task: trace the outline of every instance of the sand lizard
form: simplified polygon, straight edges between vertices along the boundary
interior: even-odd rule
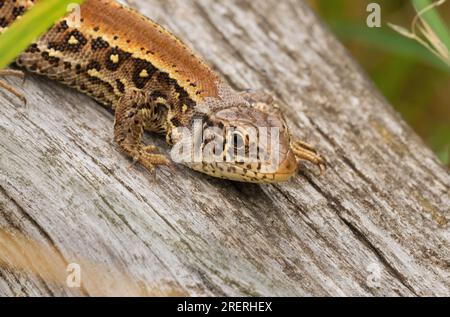
[[[268,94],[256,91],[236,92],[216,74],[196,55],[178,39],[161,26],[134,11],[112,0],[87,0],[81,7],[81,18],[79,25],[73,26],[65,17],[58,22],[17,58],[16,64],[28,71],[40,74],[75,88],[115,111],[114,138],[124,152],[152,172],[156,166],[169,164],[170,160],[157,152],[157,147],[144,145],[141,138],[145,130],[164,134],[168,143],[173,145],[180,141],[182,127],[192,130],[194,122],[201,122],[200,150],[208,147],[214,149],[196,161],[187,160],[184,164],[195,170],[217,177],[238,181],[263,183],[286,181],[298,171],[298,160],[303,159],[318,165],[321,169],[325,167],[325,161],[310,145],[292,138],[279,108]],[[38,1],[0,0],[0,32],[6,28]],[[260,142],[260,127],[266,127],[265,138],[275,137],[278,146]],[[241,159],[229,160],[230,155],[242,157],[256,147],[256,159],[249,160]],[[14,70],[2,70],[0,75],[20,75]],[[17,94],[13,88],[0,81],[0,88],[5,88]],[[253,136],[249,131],[256,131],[256,142]]]

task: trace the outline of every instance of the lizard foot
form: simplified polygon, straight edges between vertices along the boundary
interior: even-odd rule
[[[296,158],[305,160],[310,162],[318,166],[322,174],[326,169],[326,162],[324,158],[318,154],[313,146],[300,140],[294,139],[291,143],[291,148]]]
[[[0,81],[0,88],[4,89],[15,95],[17,97],[26,105],[27,101],[26,97],[15,89],[15,88],[8,84],[4,82]],[[13,76],[21,78],[25,81],[25,76],[23,72],[21,71],[9,69],[3,69],[5,70],[0,70],[0,77],[11,76]]]
[[[145,167],[152,175],[155,175],[155,167],[158,166],[164,165],[166,166],[170,166],[171,164],[169,160],[164,156],[165,155],[142,153],[138,159],[139,163]]]
[[[138,154],[133,157],[133,163],[129,166],[131,167],[138,163],[144,166],[151,174],[155,174],[155,168],[162,165],[170,167],[172,165],[170,161],[166,156],[159,154],[153,154],[158,149],[154,146],[147,146],[142,148],[142,149]]]
[[[144,91],[136,89],[131,89],[119,99],[116,105],[115,114],[114,137],[115,141],[119,144],[121,148],[129,157],[133,158],[133,165],[138,162],[144,166],[154,176],[156,167],[162,165],[172,167],[171,161],[165,156],[159,153],[158,148],[153,145],[143,145],[142,138],[145,128],[145,124],[150,118],[148,109],[151,99]]]
[[[144,146],[142,149],[143,152],[146,153],[151,154],[156,153],[158,152],[158,148],[156,146],[152,145],[147,145],[149,146]]]

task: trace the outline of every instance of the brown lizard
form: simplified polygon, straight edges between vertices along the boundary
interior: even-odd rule
[[[168,165],[170,160],[157,152],[156,146],[147,146],[142,143],[142,136],[145,130],[163,134],[170,145],[186,144],[191,146],[179,147],[189,159],[179,161],[195,170],[217,177],[246,182],[275,182],[286,181],[298,171],[298,160],[303,159],[318,165],[322,170],[325,166],[325,161],[311,146],[291,137],[282,114],[272,98],[264,92],[236,92],[216,74],[196,55],[178,39],[159,25],[136,12],[112,0],[87,0],[81,7],[81,18],[79,25],[72,25],[66,16],[58,22],[17,58],[16,64],[28,71],[40,74],[75,88],[115,111],[114,138],[124,152],[152,172],[157,165]],[[0,33],[38,1],[0,0]],[[0,87],[21,96],[14,88],[0,82]],[[2,70],[0,75],[21,75],[15,70]]]

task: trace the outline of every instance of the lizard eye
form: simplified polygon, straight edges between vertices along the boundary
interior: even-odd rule
[[[245,148],[245,139],[241,132],[237,131],[234,131],[232,135],[233,139],[233,142],[235,149],[239,150]]]

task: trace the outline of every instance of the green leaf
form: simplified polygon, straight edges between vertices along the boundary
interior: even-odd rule
[[[68,9],[69,4],[81,4],[85,0],[41,0],[28,11],[24,15],[23,17],[15,21],[5,32],[0,35],[0,69],[7,67],[18,56],[34,41],[51,27],[52,27],[57,20],[68,14]]]
[[[448,145],[443,148],[437,151],[437,154],[439,158],[446,166],[450,167],[450,145]]]
[[[444,44],[446,47],[448,52],[450,52],[450,33],[447,26],[443,21],[439,14],[437,8],[432,9],[428,10],[421,15],[422,19],[428,24],[437,36]],[[426,8],[433,4],[433,2],[426,0],[413,0],[413,4],[417,11],[420,12]],[[446,2],[441,0],[440,2],[442,3]]]

